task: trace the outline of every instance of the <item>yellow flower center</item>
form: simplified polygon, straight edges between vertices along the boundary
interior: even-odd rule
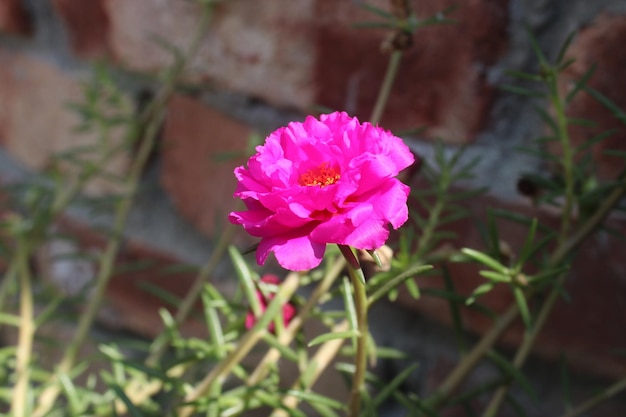
[[[329,164],[325,162],[315,169],[311,169],[306,172],[300,176],[299,180],[299,184],[303,186],[318,186],[322,187],[334,184],[340,179],[340,174],[335,169],[328,166]]]

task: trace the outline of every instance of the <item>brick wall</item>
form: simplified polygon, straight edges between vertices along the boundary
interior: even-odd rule
[[[220,3],[181,90],[170,101],[161,134],[161,146],[148,172],[127,232],[131,243],[122,255],[134,259],[145,257],[164,265],[179,260],[200,264],[208,256],[217,226],[235,203],[231,197],[235,184],[231,169],[244,159],[216,162],[216,155],[243,149],[253,133],[262,135],[291,119],[300,119],[318,106],[345,110],[367,120],[388,62],[380,46],[388,34],[383,30],[354,28],[354,24],[376,18],[358,7],[361,1],[313,0],[229,0]],[[546,131],[529,100],[500,91],[499,86],[512,81],[504,71],[534,69],[536,65],[525,27],[532,29],[548,56],[554,56],[570,31],[578,32],[568,53],[577,60],[567,75],[578,78],[594,63],[598,68],[589,83],[622,107],[626,107],[626,53],[621,43],[626,37],[626,2],[618,0],[466,0],[416,0],[411,2],[420,16],[431,15],[456,3],[455,24],[430,27],[419,32],[403,59],[382,125],[396,131],[424,127],[420,134],[409,139],[411,147],[426,159],[432,157],[431,141],[441,138],[451,150],[467,144],[467,158],[482,157],[471,186],[490,186],[490,194],[469,204],[476,215],[484,216],[485,207],[505,207],[532,214],[530,203],[516,192],[516,183],[522,172],[544,169],[533,159],[512,150]],[[112,66],[133,101],[154,88],[151,78],[170,64],[171,56],[155,39],[164,39],[178,48],[187,45],[198,22],[199,8],[192,1],[128,0],[5,0],[0,3],[0,175],[4,183],[48,167],[50,155],[97,140],[74,131],[78,118],[64,105],[81,97],[81,83],[92,75],[94,62],[103,61]],[[554,358],[565,345],[579,369],[611,377],[626,373],[626,361],[610,349],[626,347],[626,268],[623,242],[604,233],[592,238],[582,250],[567,288],[574,303],[559,303],[537,348],[546,358]],[[159,326],[154,300],[135,291],[136,283],[147,279],[170,288],[173,283],[154,278],[153,270],[115,277],[109,296],[110,317],[120,326],[147,335]],[[604,129],[618,129],[605,146],[626,150],[626,129],[601,106],[584,94],[572,104],[571,115],[597,120],[598,126],[574,128],[571,133],[576,143]],[[449,321],[445,303],[427,299],[415,302],[401,295],[400,303],[442,323]],[[68,216],[69,230],[98,248],[88,213],[75,208]],[[477,285],[476,271],[460,266],[452,272],[461,289],[468,292]],[[461,222],[452,226],[462,237],[464,247],[481,245],[473,224]],[[599,147],[594,153],[605,177],[615,174],[624,161],[604,155]],[[524,232],[505,225],[502,238],[515,250],[523,242]],[[478,316],[468,315],[467,326],[474,332],[483,332],[491,324]],[[113,161],[109,169],[122,176],[128,168],[127,156]],[[497,308],[511,301],[496,292],[487,302]],[[91,193],[111,191],[105,184],[91,184]],[[520,339],[521,329],[507,335],[506,342],[513,344]],[[615,218],[612,224],[617,230],[626,231],[625,221]],[[228,266],[224,265],[219,278],[228,286]],[[177,277],[178,292],[192,277]],[[372,0],[368,3],[386,9],[386,0]],[[555,220],[551,213],[539,213],[547,222]],[[437,285],[422,279],[422,286]]]

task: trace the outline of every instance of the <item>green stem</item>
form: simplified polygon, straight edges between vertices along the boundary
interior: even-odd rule
[[[20,287],[20,324],[16,357],[16,382],[13,390],[11,411],[14,417],[25,417],[30,415],[28,402],[29,398],[30,377],[31,373],[30,365],[35,330],[34,319],[34,307],[30,269],[28,263],[28,257],[29,251],[25,242],[21,238],[18,247],[16,257]]]
[[[389,96],[398,71],[400,62],[403,54],[401,50],[395,50],[391,53],[386,73],[377,98],[370,120],[370,124],[376,125],[379,123],[388,101]]]
[[[368,325],[367,317],[368,309],[368,304],[363,273],[362,269],[353,267],[348,259],[348,272],[353,286],[357,325],[356,349],[355,362],[355,370],[352,381],[349,406],[349,417],[358,417],[360,410],[362,399],[361,394],[364,387],[365,376],[367,365],[367,355]]]
[[[626,378],[625,378],[618,381],[614,384],[605,390],[596,395],[565,414],[561,417],[576,417],[581,415],[592,409],[601,403],[623,391],[626,390]]]
[[[563,101],[560,96],[557,84],[557,74],[555,69],[555,73],[550,78],[549,85],[551,100],[556,116],[557,133],[562,149],[563,154],[561,160],[563,167],[563,177],[565,184],[565,204],[563,210],[561,222],[561,229],[559,237],[560,244],[565,241],[569,235],[571,224],[572,214],[575,202],[575,192],[574,188],[575,180],[573,176],[573,154],[568,131],[568,122]]]

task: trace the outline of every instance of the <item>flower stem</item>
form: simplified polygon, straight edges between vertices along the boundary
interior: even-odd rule
[[[368,311],[368,303],[365,285],[365,280],[363,272],[357,259],[354,254],[353,250],[347,245],[338,245],[341,252],[346,259],[348,273],[352,282],[357,325],[355,368],[350,395],[349,412],[349,417],[358,417],[361,405],[361,393],[364,388],[364,383],[367,364],[367,351],[368,329],[367,315]]]
[[[20,324],[16,357],[16,383],[13,391],[11,408],[13,417],[25,417],[30,415],[28,403],[31,370],[30,365],[35,329],[34,320],[34,306],[30,271],[28,263],[28,255],[29,251],[25,242],[20,237],[16,257],[20,287]]]
[[[368,333],[367,310],[367,297],[364,283],[357,276],[356,272],[349,267],[349,274],[353,284],[355,305],[357,316],[358,333],[357,338],[357,347],[355,361],[356,368],[353,377],[351,392],[350,407],[350,417],[358,417],[361,403],[361,392],[364,388],[364,384],[367,361],[367,343]]]
[[[400,62],[403,54],[402,50],[394,50],[390,56],[388,66],[373,110],[370,119],[370,124],[376,125],[379,123],[387,104],[390,93],[398,71]]]

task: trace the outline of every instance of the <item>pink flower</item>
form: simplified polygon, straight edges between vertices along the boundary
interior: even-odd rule
[[[407,198],[410,188],[395,178],[399,172],[414,163],[414,157],[402,140],[384,129],[359,121],[343,112],[336,112],[316,118],[309,116],[303,123],[294,122],[271,133],[263,146],[257,146],[257,153],[250,158],[246,167],[240,166],[234,170],[238,185],[234,196],[241,198],[247,207],[247,211],[229,213],[229,221],[242,225],[249,234],[261,238],[257,251],[257,262],[262,265],[272,251],[280,265],[289,270],[306,270],[319,266],[328,243],[347,245],[360,249],[376,249],[384,244],[389,235],[388,224],[397,229],[408,219]]]
[[[261,308],[261,312],[265,312],[269,303],[274,297],[274,293],[268,292],[269,291],[264,292],[257,288],[256,295]],[[296,309],[294,305],[288,303],[282,306],[282,315],[283,325],[287,326],[296,313]],[[276,275],[267,274],[262,277],[260,281],[263,283],[277,285],[281,282]],[[257,320],[252,310],[249,310],[246,316],[245,327],[248,329],[252,328],[255,324]],[[275,332],[275,325],[272,321],[268,327],[268,330],[273,333]]]

